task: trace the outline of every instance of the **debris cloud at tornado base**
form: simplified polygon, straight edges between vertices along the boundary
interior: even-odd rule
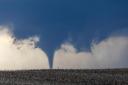
[[[47,69],[49,68],[48,57],[46,54],[41,48],[37,47],[37,44],[35,44],[39,41],[39,37],[36,36],[27,38],[25,39],[20,39],[16,38],[12,31],[8,27],[0,26],[0,70],[21,70],[38,69]]]
[[[56,69],[99,69],[116,68],[127,68],[128,66],[128,61],[127,63],[128,57],[128,37],[126,36],[112,36],[98,43],[92,43],[91,50],[90,52],[83,51],[81,52],[78,51],[73,44],[69,43],[66,43],[62,44],[60,48],[55,51],[54,55],[54,59],[53,68]]]
[[[69,43],[63,43],[60,47],[59,49],[55,50],[54,54],[53,65],[52,69],[91,69],[110,68],[127,68],[128,66],[128,61],[127,63],[128,57],[128,36],[111,36],[106,39],[101,41],[98,43],[93,42],[91,48],[90,46],[91,50],[90,52],[82,51],[81,52],[77,50],[73,44]],[[18,39],[8,27],[0,26],[0,70],[20,70],[39,69],[49,69],[48,55],[47,57],[47,55],[41,48],[37,47],[37,42],[39,42],[39,37],[36,36],[27,38],[25,39]]]

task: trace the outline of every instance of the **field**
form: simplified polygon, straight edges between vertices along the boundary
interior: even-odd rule
[[[114,69],[108,70],[110,69],[103,70],[103,69],[101,70],[37,70],[21,71],[0,71],[0,85],[128,85],[128,69]]]

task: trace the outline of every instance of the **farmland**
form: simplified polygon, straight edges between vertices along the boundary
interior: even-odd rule
[[[51,70],[36,70],[20,71],[0,71],[0,85],[128,85],[128,69],[111,69],[89,70],[55,70],[49,69]]]

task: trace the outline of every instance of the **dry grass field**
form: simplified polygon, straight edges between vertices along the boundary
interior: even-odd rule
[[[37,70],[21,71],[0,71],[0,85],[128,85],[128,69],[101,69],[99,70]]]

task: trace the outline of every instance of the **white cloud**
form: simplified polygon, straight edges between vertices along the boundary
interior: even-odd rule
[[[83,69],[87,68],[91,69],[106,68],[119,68],[128,67],[128,61],[127,63],[128,57],[128,37],[118,36],[119,37],[113,36],[115,37],[109,37],[108,39],[104,40],[97,44],[93,43],[92,47],[91,48],[91,52],[77,52],[77,50],[72,44],[66,43],[62,44],[60,49],[56,50],[54,55],[54,59],[53,68],[56,69],[58,68],[63,69]]]
[[[128,67],[128,61],[127,63],[128,57],[128,37],[118,36],[119,37],[114,36],[116,37],[111,37],[103,41],[98,44],[94,44],[92,48],[92,53],[94,57],[95,57],[97,62],[99,63],[98,65],[103,68],[104,67],[108,67],[106,68],[113,67],[115,68],[120,67]]]
[[[47,69],[49,68],[48,57],[43,50],[38,47],[36,47],[36,43],[40,40],[39,39],[37,36],[28,38],[26,39],[17,39],[9,29],[9,28],[4,27],[0,26],[0,70],[20,70],[27,69],[25,70],[32,69]]]

